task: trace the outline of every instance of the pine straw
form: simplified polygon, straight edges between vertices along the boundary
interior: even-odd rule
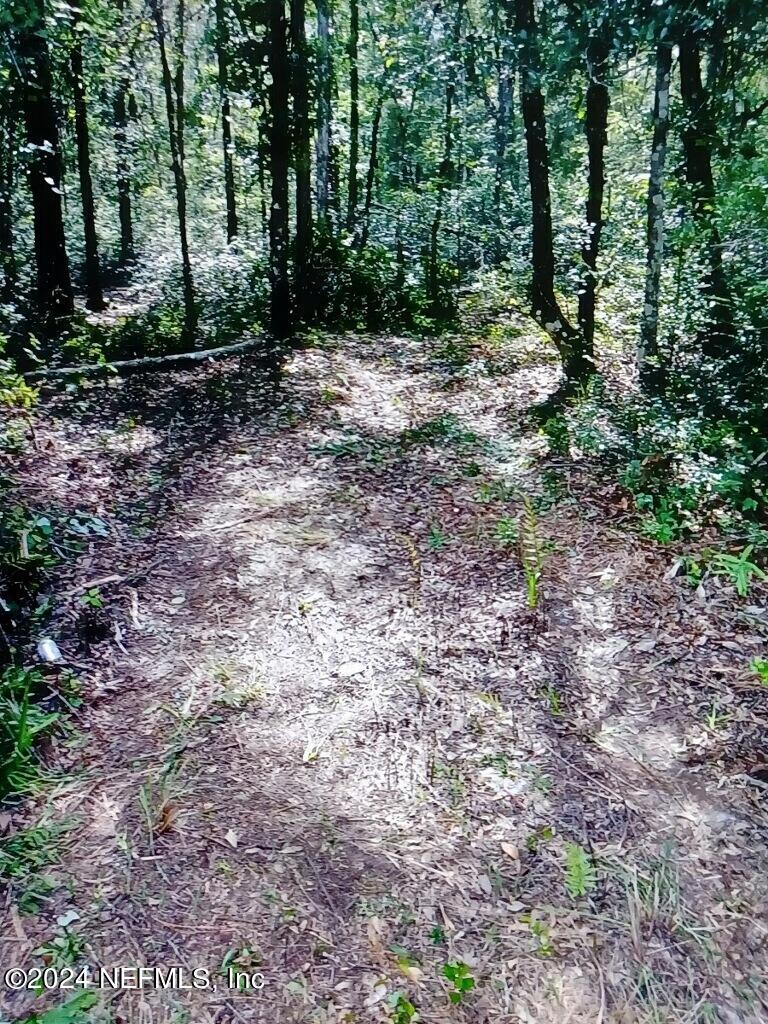
[[[218,968],[229,951],[267,977],[263,992],[132,992],[105,997],[105,1015],[116,1021],[378,1022],[390,1020],[392,993],[406,993],[424,1022],[744,1022],[765,1020],[765,806],[743,779],[764,726],[764,696],[747,686],[746,662],[765,636],[761,606],[750,615],[724,588],[699,601],[666,573],[673,555],[636,539],[620,494],[581,465],[549,456],[543,439],[525,427],[521,412],[557,384],[549,353],[536,363],[537,339],[523,335],[510,344],[526,356],[504,377],[450,372],[415,340],[346,337],[295,354],[281,394],[269,398],[255,368],[242,360],[160,379],[93,386],[82,400],[51,396],[40,416],[25,496],[101,515],[112,528],[59,587],[114,574],[128,581],[103,587],[116,640],[78,651],[72,601],[60,622],[66,652],[89,665],[75,739],[62,736],[46,757],[64,779],[15,817],[15,828],[41,817],[80,822],[60,852],[56,889],[43,913],[22,920],[28,941],[13,941],[6,962],[40,963],[35,947],[57,933],[56,917],[74,908],[89,963]],[[519,558],[494,538],[498,518],[519,515],[523,496],[539,497],[541,535],[549,544],[539,609],[527,609]],[[564,888],[565,843],[578,842],[596,859],[598,887],[574,900]],[[450,1004],[443,966],[456,960],[467,964],[478,985],[459,1006]],[[413,431],[450,413],[449,438]],[[713,703],[728,720],[709,730],[705,720]],[[17,994],[7,999],[11,1016],[30,1006]]]

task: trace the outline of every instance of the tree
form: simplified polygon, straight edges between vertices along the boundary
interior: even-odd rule
[[[310,319],[313,310],[311,265],[313,244],[311,186],[311,160],[310,149],[311,139],[309,113],[309,83],[304,0],[290,0],[290,28],[292,59],[291,76],[293,100],[293,142],[296,208],[295,269],[295,287],[297,314],[305,321]]]
[[[734,337],[732,301],[729,291],[722,258],[722,242],[717,224],[715,184],[712,166],[712,150],[716,133],[711,114],[709,97],[702,80],[701,63],[702,31],[697,23],[683,30],[679,45],[679,63],[680,85],[684,121],[681,133],[686,181],[689,188],[692,213],[703,234],[709,266],[702,290],[708,306],[706,319],[707,325],[702,338],[703,347],[707,354],[716,357],[726,355]]]
[[[18,49],[21,74],[28,160],[28,177],[33,209],[34,243],[36,274],[36,304],[35,317],[38,329],[45,337],[51,338],[65,329],[74,312],[74,299],[65,240],[62,204],[62,162],[58,121],[53,92],[48,39],[43,0],[30,0],[27,19],[19,26]]]
[[[330,41],[330,9],[328,0],[317,0],[317,126],[316,149],[316,207],[318,222],[322,229],[327,231],[330,227],[331,178],[332,177],[331,128],[332,71]]]
[[[114,133],[116,160],[116,178],[118,202],[118,213],[120,229],[120,259],[125,264],[130,263],[135,257],[131,185],[130,156],[131,149],[128,136],[129,114],[132,94],[131,79],[134,71],[132,51],[129,55],[122,53],[119,59],[118,78],[114,100]],[[120,20],[119,28],[121,49],[127,47],[127,19],[125,5],[125,0],[118,0],[117,8]]]
[[[350,25],[348,49],[349,71],[350,116],[349,127],[350,134],[349,153],[348,194],[346,226],[348,231],[354,231],[357,208],[358,195],[359,131],[360,127],[359,104],[359,77],[358,54],[359,28],[359,0],[350,0]]]
[[[218,69],[222,141],[223,154],[227,241],[231,242],[238,234],[234,172],[234,145],[232,135],[232,120],[229,90],[229,62],[228,57],[229,35],[224,0],[215,0],[215,41]]]
[[[163,0],[149,0],[156,27],[157,42],[159,47],[169,140],[175,188],[179,236],[182,261],[184,316],[183,342],[188,345],[194,341],[197,327],[197,309],[189,250],[187,223],[186,180],[183,157],[183,115],[174,104],[174,89],[167,49]],[[177,81],[177,104],[183,104],[183,86],[180,94]]]
[[[515,0],[515,26],[519,41],[520,91],[521,112],[525,131],[531,201],[532,263],[531,297],[534,316],[557,345],[568,382],[582,380],[594,372],[593,364],[584,348],[580,333],[569,323],[556,298],[554,284],[555,267],[549,179],[549,155],[544,97],[541,86],[541,70],[538,51],[538,36],[533,0]]]
[[[269,89],[269,149],[271,180],[271,208],[269,222],[270,262],[270,320],[272,335],[279,340],[287,338],[292,331],[292,315],[288,257],[289,251],[289,188],[288,179],[291,147],[290,142],[289,89],[290,72],[287,42],[287,30],[284,0],[267,0],[268,67],[271,78]]]
[[[17,271],[13,219],[13,199],[15,183],[15,150],[16,116],[14,105],[15,73],[9,73],[0,100],[0,269],[2,273],[2,284],[0,288],[0,302],[11,302],[17,283]]]
[[[74,10],[74,40],[70,57],[75,118],[75,131],[85,246],[85,277],[88,308],[93,311],[102,310],[105,306],[103,295],[96,223],[94,195],[91,171],[90,141],[83,66],[82,36],[86,28],[82,19],[82,10],[78,5]]]
[[[653,116],[653,131],[647,205],[647,255],[644,302],[641,319],[638,361],[641,384],[648,391],[659,389],[663,372],[659,357],[658,334],[660,285],[664,250],[664,171],[666,158],[669,123],[672,46],[669,40],[658,41],[656,49],[656,68]]]
[[[459,63],[464,7],[464,0],[457,0],[452,30],[445,90],[445,100],[443,128],[443,154],[437,177],[435,210],[430,231],[430,241],[426,288],[432,315],[438,317],[444,312],[441,308],[440,294],[439,245],[446,191],[455,180],[456,172],[454,162],[454,136],[456,129],[454,121],[454,107],[456,99],[456,69]]]
[[[586,206],[586,228],[582,250],[584,272],[579,295],[578,314],[583,358],[594,365],[594,341],[597,276],[597,262],[603,225],[603,199],[605,183],[605,164],[604,151],[607,144],[607,126],[609,106],[609,94],[606,82],[610,49],[608,22],[604,19],[600,25],[589,25],[586,49],[586,65],[588,80],[586,95],[585,128],[588,150],[588,194]]]

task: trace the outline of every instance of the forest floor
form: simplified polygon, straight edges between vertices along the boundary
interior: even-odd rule
[[[216,990],[102,992],[90,1016],[60,1015],[55,1021],[332,1023],[586,1022],[759,1022],[768,1020],[766,917],[766,788],[748,782],[764,735],[766,696],[746,670],[768,633],[762,584],[744,602],[718,581],[698,593],[668,573],[678,551],[640,539],[621,489],[582,461],[554,455],[524,413],[558,383],[552,351],[514,321],[501,366],[479,352],[458,372],[445,357],[447,341],[365,336],[319,337],[292,357],[279,391],[268,400],[254,364],[240,358],[186,373],[109,382],[44,398],[21,487],[30,502],[96,516],[108,526],[60,581],[64,608],[53,625],[64,654],[79,665],[82,702],[43,753],[50,778],[36,797],[2,819],[8,832],[38,826],[48,893],[31,907],[18,878],[5,905],[6,964],[207,968]],[[538,608],[527,608],[524,574],[510,534],[526,495],[535,506],[545,555]],[[8,1020],[63,1003],[73,993],[4,994]],[[263,989],[243,993],[227,988],[226,966],[264,974]],[[89,607],[79,598],[95,585],[104,609]]]

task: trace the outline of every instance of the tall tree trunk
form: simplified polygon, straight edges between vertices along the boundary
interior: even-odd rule
[[[607,126],[609,106],[609,96],[606,80],[608,68],[609,44],[602,27],[599,35],[591,33],[587,45],[587,71],[589,78],[586,97],[585,131],[588,149],[588,193],[586,207],[586,232],[581,252],[584,271],[578,301],[578,319],[583,341],[583,351],[587,359],[594,362],[594,341],[597,269],[597,262],[603,225],[603,201],[605,181],[605,168],[604,151],[607,144]]]
[[[368,242],[370,227],[370,215],[377,169],[378,165],[378,150],[380,130],[384,100],[384,86],[382,86],[378,97],[373,119],[371,133],[371,144],[366,182],[362,229],[360,240],[360,250],[364,249]]]
[[[359,0],[350,0],[350,33],[348,51],[350,65],[349,76],[350,100],[350,139],[347,212],[346,225],[348,231],[354,231],[358,199],[359,126],[359,78],[358,55],[359,25]]]
[[[262,238],[266,240],[269,226],[269,216],[267,205],[266,169],[269,159],[269,133],[265,126],[264,122],[268,117],[268,112],[264,109],[257,125],[257,169],[260,201],[260,222]]]
[[[672,43],[659,43],[656,52],[656,74],[653,116],[653,132],[647,204],[647,259],[644,303],[641,321],[638,351],[638,364],[641,386],[648,392],[660,389],[663,373],[659,358],[658,335],[660,285],[664,247],[664,172],[666,157],[669,122]]]
[[[332,76],[330,42],[330,12],[328,0],[317,0],[317,128],[316,151],[316,203],[318,222],[326,230],[330,225],[331,153],[331,116]]]
[[[120,257],[123,264],[129,263],[135,258],[132,207],[130,163],[130,150],[128,134],[129,115],[131,108],[131,73],[134,69],[132,57],[127,60],[123,57],[125,64],[121,66],[113,107],[114,119],[114,135],[116,158],[116,177],[120,231]],[[121,46],[127,46],[127,39],[125,9],[125,0],[118,0],[117,8],[121,21]]]
[[[290,158],[289,82],[290,74],[287,44],[287,30],[284,0],[267,0],[268,44],[268,67],[271,78],[269,89],[270,121],[269,143],[271,178],[271,212],[269,224],[271,305],[271,332],[276,339],[285,339],[291,334],[292,318],[288,259],[289,239],[289,188],[288,181]],[[273,353],[273,363],[277,362],[277,353]]]
[[[453,160],[454,128],[454,107],[456,95],[456,82],[453,69],[449,69],[449,75],[445,91],[445,107],[443,137],[443,158],[439,169],[436,190],[436,204],[430,232],[430,241],[426,288],[432,315],[437,317],[443,312],[440,307],[439,254],[439,243],[445,198],[445,193],[455,178],[455,170]],[[464,7],[464,0],[458,0],[452,34],[451,58],[457,60],[459,55]]]
[[[520,41],[520,103],[525,132],[532,215],[532,273],[531,296],[534,315],[557,345],[567,380],[573,381],[585,378],[592,372],[592,364],[585,358],[579,333],[572,326],[559,306],[554,289],[554,274],[555,270],[549,180],[549,157],[544,99],[540,84],[540,71],[536,25],[532,0],[515,0],[515,25]]]
[[[297,312],[300,318],[306,321],[311,317],[313,309],[311,264],[313,243],[312,231],[311,176],[308,61],[305,19],[305,0],[290,0],[290,28],[292,48],[292,68],[294,160],[296,204],[295,287]]]
[[[498,0],[493,7],[494,40],[497,93],[494,127],[494,167],[493,212],[495,235],[493,246],[495,263],[501,262],[505,256],[503,241],[503,202],[504,186],[509,177],[508,150],[513,120],[514,82],[513,57],[508,44],[508,19],[505,11],[500,10]]]
[[[180,160],[183,167],[185,160],[185,140],[184,136],[185,98],[184,78],[185,70],[186,0],[177,0],[177,21],[175,47],[176,53],[176,65],[174,74],[177,144]]]
[[[120,229],[120,255],[122,263],[130,263],[135,256],[129,157],[128,126],[127,94],[130,87],[127,79],[120,79],[115,97],[114,108],[117,191],[118,199],[118,210]]]
[[[24,30],[19,49],[22,62],[25,124],[29,156],[28,170],[33,209],[37,316],[40,331],[47,337],[53,337],[66,327],[74,312],[73,292],[66,249],[62,205],[62,162],[56,109],[53,99],[50,60],[46,31],[43,0],[33,0],[34,21]]]
[[[103,295],[95,216],[95,208],[91,169],[90,143],[85,90],[81,33],[76,30],[76,38],[71,54],[72,85],[74,105],[76,144],[85,244],[85,273],[87,308],[93,311],[99,311],[105,307]]]
[[[165,20],[162,0],[150,0],[151,9],[155,21],[159,46],[172,166],[174,177],[182,261],[184,312],[184,323],[183,342],[187,345],[194,343],[197,326],[197,311],[192,271],[189,252],[187,223],[186,184],[182,153],[179,148],[178,126],[183,123],[183,114],[179,119],[174,104],[174,87],[167,53]]]
[[[714,357],[725,355],[734,338],[733,308],[722,260],[722,245],[715,214],[716,197],[712,163],[714,131],[708,96],[702,82],[699,39],[692,29],[684,33],[679,46],[680,87],[685,119],[681,135],[683,148],[686,180],[690,189],[693,215],[704,233],[709,266],[702,290],[708,304],[707,327],[701,340],[706,353]]]
[[[218,68],[222,140],[223,152],[226,211],[227,239],[229,243],[238,235],[238,230],[235,193],[234,166],[234,147],[232,135],[232,122],[229,89],[229,37],[224,0],[215,0],[216,36],[216,48]]]
[[[14,165],[15,143],[15,112],[13,102],[15,80],[12,76],[0,102],[0,270],[2,274],[2,284],[0,288],[0,302],[10,302],[16,289],[17,277],[13,223]]]

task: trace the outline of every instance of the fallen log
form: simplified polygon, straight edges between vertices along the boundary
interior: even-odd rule
[[[176,354],[77,366],[42,369],[28,372],[23,375],[25,380],[31,382],[51,380],[59,380],[84,376],[88,377],[118,375],[125,375],[147,371],[183,369],[209,360],[215,360],[248,352],[265,345],[265,338],[258,338],[223,347]]]

